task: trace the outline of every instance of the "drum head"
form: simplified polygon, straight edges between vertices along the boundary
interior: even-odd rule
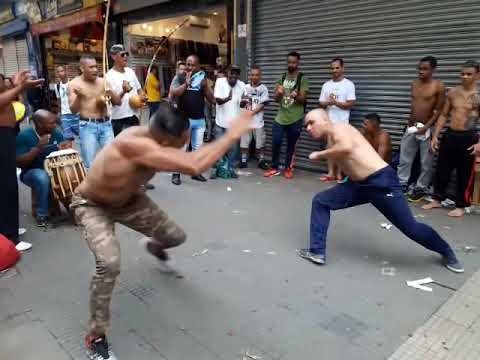
[[[74,149],[63,149],[65,150],[61,150],[50,153],[46,158],[51,158],[66,155],[75,154],[79,154],[77,153],[79,152]]]

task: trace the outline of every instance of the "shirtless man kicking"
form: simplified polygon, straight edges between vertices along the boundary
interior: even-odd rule
[[[121,97],[111,91],[109,85],[105,91],[104,79],[98,77],[97,64],[95,58],[88,56],[83,56],[80,60],[80,67],[83,75],[78,76],[71,81],[68,86],[70,108],[73,113],[79,113],[80,117],[79,128],[79,134],[82,157],[86,168],[89,169],[98,150],[102,148],[113,140],[113,133],[112,126],[105,99],[105,95],[110,97],[113,105],[121,104]]]
[[[86,178],[76,190],[72,200],[71,208],[74,212],[78,223],[84,227],[86,240],[96,259],[96,272],[92,278],[90,305],[91,315],[86,343],[89,357],[96,360],[116,360],[109,347],[105,334],[109,325],[109,306],[116,278],[120,271],[120,245],[114,234],[114,224],[118,222],[141,233],[150,239],[146,245],[146,250],[160,260],[165,261],[169,258],[165,250],[182,244],[186,238],[185,232],[176,224],[139,188],[146,183],[158,172],[178,172],[195,176],[208,169],[251,127],[252,117],[251,113],[244,112],[232,124],[226,134],[219,139],[192,152],[185,152],[182,148],[190,140],[189,120],[178,110],[171,107],[162,106],[150,120],[148,127],[130,127],[122,132],[98,154]]]
[[[441,141],[438,158],[436,175],[434,185],[434,193],[432,197],[434,201],[423,206],[425,210],[442,207],[441,202],[446,199],[446,190],[450,180],[452,170],[456,169],[456,197],[455,202],[456,208],[447,214],[452,217],[462,217],[465,213],[465,207],[470,206],[470,179],[475,159],[472,150],[477,141],[476,126],[479,118],[480,102],[480,95],[476,83],[479,72],[479,64],[474,61],[468,61],[462,66],[461,75],[462,84],[449,91],[445,105],[436,125],[432,138],[432,150],[437,151],[439,147],[439,135],[450,116],[450,124]]]
[[[444,105],[445,99],[445,88],[443,82],[432,77],[437,65],[437,61],[433,56],[428,56],[421,59],[418,66],[418,79],[414,80],[411,86],[411,110],[408,124],[408,128],[416,127],[416,133],[408,129],[403,136],[400,151],[400,160],[398,168],[398,176],[404,193],[408,193],[408,183],[411,173],[412,166],[418,151],[420,148],[421,170],[420,175],[413,190],[408,197],[409,201],[416,202],[421,200],[430,186],[433,164],[433,154],[430,147],[431,138],[430,134]]]
[[[370,113],[365,116],[363,123],[363,126],[360,131],[368,141],[375,150],[386,163],[390,163],[391,159],[392,149],[391,142],[391,138],[389,133],[380,127],[381,119],[379,115],[375,113]]]
[[[316,161],[331,159],[339,163],[344,173],[349,177],[350,181],[336,186],[318,194],[314,198],[312,204],[310,232],[310,248],[299,251],[300,256],[322,266],[326,263],[326,239],[330,218],[330,211],[343,209],[369,203],[376,207],[383,215],[408,237],[424,247],[441,255],[447,268],[455,272],[465,271],[450,246],[430,226],[416,221],[412,214],[403,194],[395,171],[382,159],[358,130],[348,124],[332,124],[324,110],[318,109],[306,114],[306,129],[313,138],[323,139],[330,138],[333,146],[323,151],[313,152],[309,158]]]

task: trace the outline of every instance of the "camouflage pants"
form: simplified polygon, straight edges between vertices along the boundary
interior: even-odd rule
[[[89,326],[91,335],[103,335],[108,330],[110,314],[109,307],[116,279],[120,272],[120,245],[114,234],[114,228],[116,221],[150,238],[150,245],[164,249],[174,247],[183,243],[186,238],[185,232],[177,225],[146,195],[142,193],[134,196],[128,204],[120,208],[110,208],[96,204],[90,200],[82,198],[79,194],[75,194],[72,199],[71,208],[74,212],[78,223],[83,226],[86,241],[96,260],[96,270],[91,283],[90,308],[91,316]]]

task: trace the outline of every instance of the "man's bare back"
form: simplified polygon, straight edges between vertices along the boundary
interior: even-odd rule
[[[391,158],[391,139],[389,133],[381,128],[377,133],[373,135],[367,132],[360,128],[361,135],[362,134],[374,149],[380,156],[385,162],[390,162]]]
[[[125,148],[128,147],[128,142],[144,141],[149,142],[153,141],[148,135],[148,128],[136,126],[125,130],[108,146],[104,148],[99,152],[94,161],[86,179],[77,189],[83,196],[101,204],[107,204],[112,207],[120,207],[127,203],[131,197],[140,191],[140,186],[146,184],[155,174],[154,170],[141,167],[131,158],[127,157],[125,153]]]
[[[450,106],[449,110],[450,118],[450,128],[454,130],[475,130],[479,117],[480,95],[478,89],[476,88],[470,91],[465,90],[462,86],[457,86],[448,93],[447,101],[449,102]]]
[[[75,97],[80,96],[80,107],[79,112],[81,118],[102,118],[107,116],[107,110],[106,103],[102,100],[105,92],[104,80],[101,78],[96,78],[95,81],[85,81],[82,76],[78,76],[69,83],[68,89],[70,102],[74,102]]]
[[[307,114],[306,121],[307,131],[315,138],[329,138],[333,146],[323,151],[315,152],[310,155],[310,159],[314,160],[331,159],[335,160],[341,168],[343,173],[349,177],[352,181],[360,181],[365,179],[372,174],[388,165],[379,155],[372,146],[359,131],[352,126],[347,124],[332,124],[324,110],[317,109]]]
[[[409,122],[409,126],[413,126],[418,122],[425,124],[431,119],[436,109],[440,111],[443,101],[445,89],[443,83],[438,80],[432,79],[431,81],[425,82],[418,80],[413,81],[411,89],[411,113]]]

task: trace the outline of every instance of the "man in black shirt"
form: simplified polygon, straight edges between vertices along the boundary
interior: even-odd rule
[[[205,97],[210,103],[215,104],[215,99],[212,91],[208,84],[205,72],[201,70],[198,56],[192,55],[187,58],[186,64],[187,66],[187,71],[185,75],[185,80],[180,79],[181,85],[171,90],[172,95],[178,97],[178,108],[188,116],[190,122],[191,136],[191,145],[192,151],[199,149],[203,142],[206,125],[204,109],[205,105]],[[191,177],[192,179],[203,182],[207,180],[201,175]],[[174,174],[179,178],[180,174]]]

